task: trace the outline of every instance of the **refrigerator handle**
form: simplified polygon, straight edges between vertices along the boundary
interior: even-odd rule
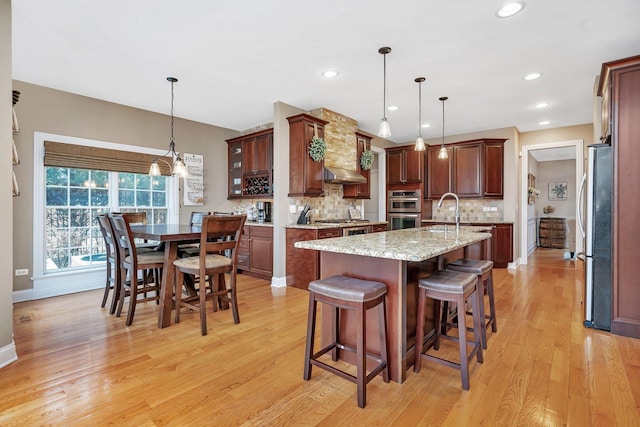
[[[585,186],[587,177],[587,174],[584,174],[580,185],[578,203],[578,223],[583,239],[586,235],[584,224],[584,220],[583,216],[584,214],[583,203],[583,199],[585,190]]]

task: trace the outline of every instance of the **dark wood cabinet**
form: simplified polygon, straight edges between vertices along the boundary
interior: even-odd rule
[[[487,198],[503,199],[504,191],[504,140],[500,140],[493,142],[489,141],[485,141],[483,145],[483,175],[482,186],[483,190],[482,197]]]
[[[343,185],[343,198],[368,199],[370,198],[370,169],[366,170],[362,169],[360,162],[361,155],[366,149],[370,149],[370,145],[371,137],[360,133],[356,133],[357,155],[357,172],[366,178],[367,182],[362,184]]]
[[[444,194],[452,190],[452,176],[453,148],[447,148],[448,158],[439,160],[438,155],[441,147],[430,147],[427,151],[427,176],[428,176],[426,185],[427,189],[425,197],[429,199],[438,199]]]
[[[306,114],[299,114],[299,115],[288,117],[289,125],[289,173],[290,177],[289,182],[289,197],[312,196],[310,197],[324,196],[324,183],[323,179],[324,169],[324,160],[317,162],[312,159],[309,154],[309,149],[311,141],[315,134],[324,139],[324,127],[328,122]]]
[[[513,261],[513,224],[495,224],[492,234],[492,259],[494,263],[494,267],[503,268],[507,267],[508,264]]]
[[[228,199],[242,198],[243,194],[243,179],[242,166],[243,162],[242,153],[242,140],[237,140],[233,141],[228,141]]]
[[[459,197],[468,198],[482,198],[482,144],[479,142],[453,146],[453,190]]]
[[[238,255],[238,269],[254,276],[264,278],[270,280],[273,272],[273,228],[266,226],[259,226],[245,225],[239,246]]]
[[[371,231],[372,233],[381,232],[387,231],[387,224],[376,224],[371,226]]]
[[[229,169],[228,180],[228,198],[269,198],[273,196],[273,129],[268,129],[228,140],[228,165]]]
[[[506,268],[510,262],[513,262],[513,224],[509,223],[463,223],[464,226],[487,227],[492,236],[490,239],[468,246],[464,251],[464,256],[473,259],[489,259],[493,261],[496,268]],[[452,228],[456,224],[439,222],[424,223],[424,226],[448,224]]]
[[[273,134],[272,129],[258,134],[254,134],[250,137],[243,139],[243,150],[245,163],[244,166],[244,175],[251,175],[269,173],[272,168],[273,138]]]
[[[311,229],[287,228],[286,233],[286,267],[287,285],[307,290],[309,282],[316,280],[320,277],[320,251],[297,248],[293,245],[299,241],[312,240],[342,236],[342,230],[339,228],[319,229],[321,230]]]
[[[423,181],[424,161],[424,152],[414,150],[414,145],[390,148],[385,149],[386,153],[387,185],[389,189],[401,188],[408,185],[414,187],[421,185]]]
[[[603,137],[610,136],[613,150],[613,179],[612,221],[613,225],[612,244],[612,312],[611,333],[640,338],[640,281],[635,268],[638,236],[640,236],[640,224],[636,213],[640,211],[640,200],[637,196],[640,173],[637,163],[640,157],[640,83],[640,55],[603,64],[602,68],[598,93],[603,99]]]
[[[503,198],[504,150],[504,139],[484,139],[461,142],[447,145],[448,159],[438,159],[439,147],[430,147],[427,151],[427,184],[426,199],[438,199],[447,192],[453,192],[462,198]]]

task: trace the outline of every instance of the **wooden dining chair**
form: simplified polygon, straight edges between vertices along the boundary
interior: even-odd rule
[[[240,322],[237,300],[236,280],[237,262],[237,252],[246,216],[242,215],[232,216],[219,216],[211,215],[203,218],[200,242],[200,251],[199,256],[179,259],[174,262],[176,269],[176,279],[175,302],[176,309],[175,322],[179,324],[181,308],[186,307],[200,313],[201,335],[207,335],[206,316],[206,300],[213,300],[213,311],[217,312],[218,304],[222,305],[223,301],[229,303],[232,308],[234,323]],[[202,278],[210,274],[214,279],[214,286],[210,293],[206,293],[206,280],[199,281],[197,295],[183,298],[181,290],[185,275],[197,275]],[[225,273],[230,274],[229,288],[227,288],[225,281]]]
[[[199,243],[190,243],[178,245],[179,256],[184,257],[195,256],[199,254],[199,250],[200,246]],[[210,212],[192,212],[190,218],[190,226],[201,226],[203,218],[211,214]]]
[[[115,242],[112,226],[107,214],[102,214],[97,216],[99,227],[105,243],[106,259],[106,280],[104,293],[101,305],[101,307],[105,307],[110,290],[114,290],[110,307],[109,312],[111,314],[115,313],[116,308],[119,296],[120,284],[119,280],[120,276],[118,272],[120,261],[120,255]]]
[[[126,219],[129,225],[147,225],[147,213],[144,211],[139,211],[137,212],[126,212],[122,214]],[[135,241],[136,247],[139,252],[146,251],[156,250],[159,244],[158,242],[150,242],[146,240],[141,241]]]
[[[149,301],[160,301],[160,276],[157,274],[153,282],[148,281],[145,272],[149,270],[162,269],[164,262],[164,254],[160,252],[145,252],[139,253],[135,245],[129,224],[124,214],[109,214],[115,240],[120,256],[121,261],[119,266],[120,284],[119,298],[116,316],[120,317],[124,304],[125,297],[129,296],[129,305],[126,322],[127,327],[132,324],[137,303]],[[138,280],[138,271],[142,271],[143,280]],[[127,272],[130,278],[127,282]],[[147,296],[150,291],[152,296]]]

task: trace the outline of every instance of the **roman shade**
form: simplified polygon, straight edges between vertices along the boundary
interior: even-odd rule
[[[44,166],[84,169],[147,174],[151,163],[156,156],[149,154],[102,148],[93,147],[62,143],[50,141],[44,141],[45,154],[44,157]],[[162,175],[171,176],[171,171],[169,165],[160,161],[158,163]]]

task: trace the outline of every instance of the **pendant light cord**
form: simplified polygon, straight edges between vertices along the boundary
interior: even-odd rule
[[[383,119],[386,119],[386,54],[387,53],[383,54]]]
[[[422,122],[421,103],[421,87],[422,81],[419,81],[419,137],[422,138],[421,129]]]
[[[444,146],[445,130],[444,131],[445,119],[445,109],[444,107],[445,99],[442,99],[442,146]]]

